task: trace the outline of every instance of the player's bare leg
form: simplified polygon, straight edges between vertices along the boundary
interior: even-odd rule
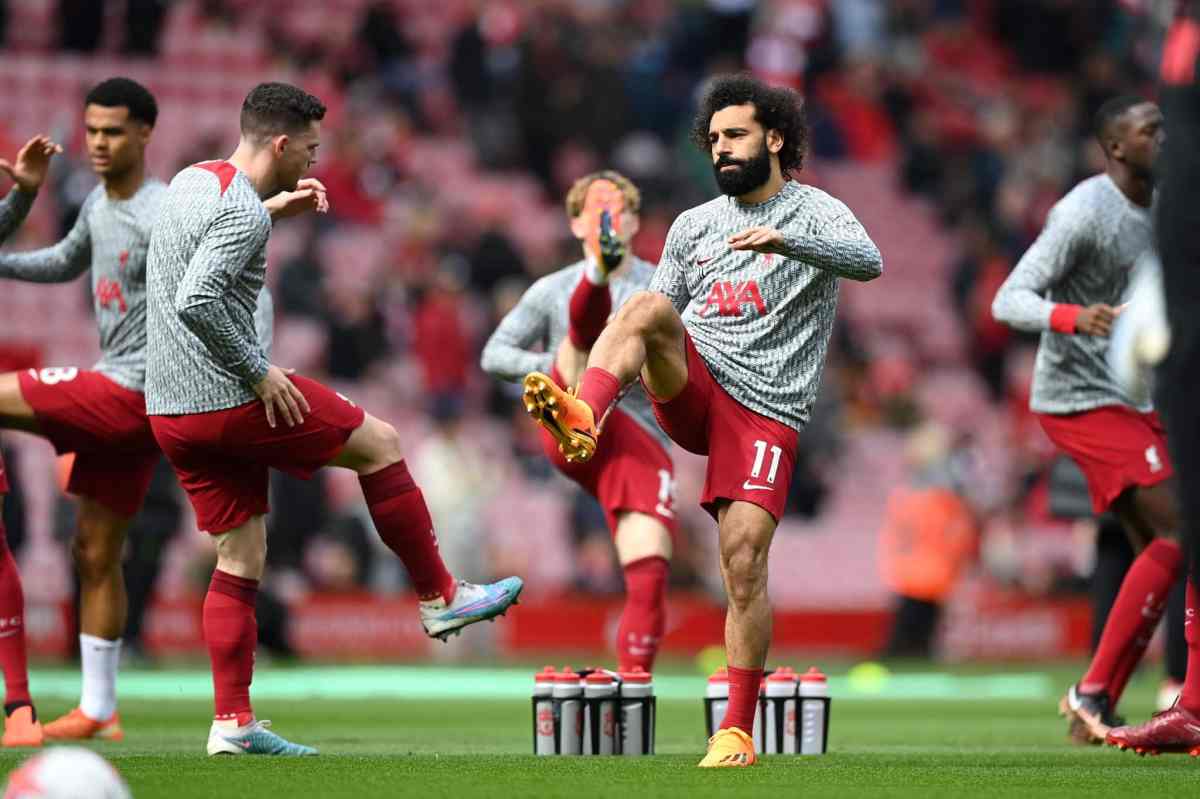
[[[26,401],[20,389],[18,374],[14,372],[0,374],[0,425],[6,429],[19,430],[34,433],[40,432],[33,409]]]
[[[0,668],[3,672],[4,684],[4,729],[1,744],[5,747],[36,747],[42,745],[44,737],[43,727],[38,721],[28,687],[26,640],[24,626],[24,597],[18,567],[7,544],[6,531],[0,520],[0,615],[5,629],[0,637]],[[3,509],[3,495],[0,495],[0,515]]]
[[[648,514],[636,512],[623,512],[618,515],[614,540],[626,587],[625,605],[617,631],[618,668],[624,672],[638,666],[651,672],[665,627],[666,613],[666,592],[672,548],[670,532],[660,520]]]
[[[679,394],[687,383],[687,367],[683,323],[666,296],[652,292],[639,292],[630,298],[604,330],[592,349],[577,392],[565,391],[546,375],[533,373],[525,378],[525,405],[531,415],[556,438],[566,459],[573,462],[589,460],[594,453],[599,434],[597,425],[624,387],[641,375],[650,393],[661,400],[669,400]]]
[[[1078,683],[1070,687],[1060,702],[1060,713],[1069,720],[1069,737],[1080,743],[1102,743],[1113,727],[1124,724],[1114,711],[1132,674],[1141,660],[1165,609],[1169,593],[1177,580],[1184,560],[1179,539],[1179,517],[1172,481],[1165,481],[1154,486],[1131,488],[1121,495],[1112,506],[1139,553],[1122,582],[1088,671]]]
[[[403,562],[421,601],[420,610],[423,625],[428,635],[444,640],[471,624],[501,616],[516,602],[523,587],[520,578],[510,577],[491,584],[478,585],[464,581],[456,581],[445,565],[438,550],[434,527],[423,496],[404,462],[399,435],[393,426],[366,413],[363,423],[351,434],[343,449],[331,463],[357,472],[370,513],[381,538]]]
[[[726,715],[717,734],[710,740],[708,752],[699,765],[703,767],[752,766],[756,760],[750,734],[757,705],[759,686],[772,634],[772,615],[767,591],[768,555],[777,523],[770,513],[755,504],[738,501],[724,503],[718,510],[721,572],[728,599],[725,629],[726,652],[730,682],[730,698]]]
[[[80,584],[80,644],[82,685],[80,705],[67,714],[44,725],[47,737],[62,740],[100,738],[111,741],[123,741],[123,732],[116,709],[116,686],[121,640],[127,621],[127,597],[121,561],[126,534],[132,519],[116,513],[100,503],[86,497],[80,499],[78,528],[73,542],[72,553]]]

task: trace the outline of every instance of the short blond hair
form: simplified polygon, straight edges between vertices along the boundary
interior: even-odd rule
[[[625,176],[614,170],[602,170],[585,175],[578,179],[567,193],[565,201],[565,208],[568,215],[571,219],[577,218],[582,212],[587,193],[592,184],[601,180],[606,180],[614,183],[624,196],[625,210],[634,213],[640,212],[641,198],[639,189]]]

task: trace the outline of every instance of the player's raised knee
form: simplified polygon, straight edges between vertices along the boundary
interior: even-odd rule
[[[618,315],[617,322],[644,336],[673,330],[680,325],[679,317],[670,300],[659,292],[641,291],[633,295],[622,307]]]

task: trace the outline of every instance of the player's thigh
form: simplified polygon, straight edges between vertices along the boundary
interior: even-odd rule
[[[618,512],[614,542],[620,564],[623,566],[648,557],[661,557],[670,561],[673,553],[673,541],[667,526],[659,519],[644,512]]]
[[[403,457],[399,434],[392,425],[368,413],[364,413],[362,423],[351,432],[344,445],[328,465],[344,467],[360,473],[368,473],[396,462]]]
[[[79,519],[81,531],[87,530],[89,535],[104,537],[117,534],[105,531],[119,529],[122,542],[125,530],[142,506],[156,465],[161,456],[158,451],[123,452],[111,449],[106,451],[89,450],[76,452],[67,481],[66,492],[81,498]]]
[[[119,563],[127,532],[133,518],[115,512],[104,504],[90,497],[81,496],[78,509],[78,525],[75,538],[75,550],[78,557],[86,558],[89,562],[112,563]]]
[[[1178,537],[1181,523],[1174,479],[1169,479],[1150,486],[1136,486],[1122,496],[1129,498],[1122,504],[1126,512],[1120,514],[1124,522],[1127,517],[1141,529],[1149,532],[1153,536]]]
[[[568,337],[561,342],[556,353],[555,366],[560,381],[560,385],[568,387],[577,385],[587,367],[588,352],[575,347]]]
[[[653,332],[645,337],[646,359],[641,372],[642,381],[651,395],[661,402],[668,402],[678,396],[688,384],[689,374],[689,362],[685,328],[673,308],[664,300],[671,314],[663,313]]]
[[[37,424],[32,406],[27,402],[21,389],[19,372],[10,372],[0,375],[0,424],[9,429],[18,429],[37,433]]]

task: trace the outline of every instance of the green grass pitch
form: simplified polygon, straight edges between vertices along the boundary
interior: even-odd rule
[[[834,700],[830,754],[817,758],[767,757],[752,769],[702,771],[694,767],[704,748],[700,700],[661,698],[657,756],[649,758],[536,758],[531,755],[529,699],[301,699],[273,698],[258,701],[256,709],[284,736],[321,748],[321,757],[300,760],[240,757],[208,758],[203,754],[211,705],[202,699],[125,699],[121,709],[127,735],[125,743],[92,745],[118,767],[138,798],[231,796],[304,797],[601,797],[681,796],[690,798],[779,796],[830,797],[1071,797],[1128,796],[1136,799],[1196,795],[1200,762],[1182,755],[1143,759],[1110,749],[1073,747],[1064,740],[1064,725],[1055,715],[1051,688],[1030,699],[943,699],[857,698]],[[1137,682],[1123,709],[1140,719],[1149,712],[1154,680],[1149,675]],[[69,699],[56,695],[40,703],[43,718],[68,709]],[[0,772],[7,773],[29,753],[0,752]],[[1048,675],[1045,686],[1064,684],[1070,669]],[[700,690],[704,679],[689,675]]]

